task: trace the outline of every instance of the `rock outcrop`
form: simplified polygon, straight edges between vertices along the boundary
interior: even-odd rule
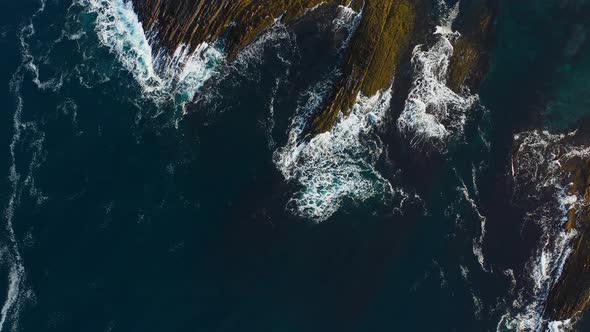
[[[590,274],[590,153],[576,155],[561,162],[562,170],[566,175],[567,181],[570,185],[569,194],[581,198],[568,212],[567,221],[564,227],[568,230],[576,230],[576,236],[571,245],[571,252],[565,263],[562,274],[551,290],[546,305],[545,315],[548,319],[561,321],[571,319],[586,308],[590,302],[590,278],[586,277]],[[582,140],[587,141],[588,137]]]
[[[183,44],[193,48],[204,42],[211,43],[222,39],[229,62],[279,17],[287,26],[315,6],[345,6],[362,13],[361,20],[353,34],[345,52],[342,75],[334,87],[331,94],[310,125],[309,131],[313,134],[331,130],[340,112],[347,113],[355,102],[358,95],[371,96],[390,86],[394,77],[400,78],[397,100],[404,100],[408,84],[404,84],[404,80],[409,80],[407,70],[401,71],[402,65],[409,63],[414,46],[426,42],[434,30],[434,24],[429,16],[433,4],[426,0],[228,0],[133,0],[134,6],[146,31],[157,36],[155,48],[171,51]],[[460,38],[456,46],[457,51],[451,62],[449,83],[455,91],[465,84],[477,85],[487,68],[486,47],[494,12],[486,1],[472,0],[463,9],[469,12],[464,15],[467,19],[459,26],[459,30],[466,38]]]
[[[343,4],[350,1],[340,0],[323,1],[319,0],[299,0],[295,1],[285,0],[133,0],[134,6],[142,23],[147,31],[157,34],[160,45],[155,46],[159,48],[163,47],[169,50],[175,50],[181,43],[194,47],[204,42],[213,43],[223,34],[225,41],[225,50],[231,60],[238,52],[254,40],[256,36],[270,26],[279,16],[287,23],[304,14],[306,10],[325,2]]]
[[[590,303],[590,279],[586,277],[590,271],[590,184],[590,148],[587,143],[590,136],[578,132],[557,135],[539,131],[519,133],[516,139],[513,155],[513,173],[515,186],[513,199],[516,204],[524,208],[528,219],[540,226],[541,231],[538,250],[532,260],[537,266],[532,268],[547,277],[539,277],[535,282],[548,285],[535,295],[545,299],[542,309],[544,318],[551,321],[564,321],[573,318]],[[544,256],[540,261],[538,255]]]
[[[346,57],[343,70],[344,74],[338,82],[324,110],[313,120],[312,129],[315,133],[326,131],[332,127],[341,111],[348,112],[353,105],[359,92],[368,97],[390,86],[396,69],[402,61],[409,61],[412,49],[425,34],[417,32],[425,30],[426,18],[423,1],[401,0],[393,0],[381,1],[366,1],[363,11],[363,18],[352,39]]]
[[[193,48],[202,43],[211,43],[221,40],[229,62],[278,19],[288,26],[315,6],[347,6],[362,14],[361,20],[346,47],[340,78],[335,84],[329,97],[310,124],[309,132],[315,134],[330,130],[341,112],[348,113],[359,94],[371,96],[390,86],[395,76],[393,106],[402,105],[408,93],[410,77],[408,66],[413,50],[417,45],[428,42],[436,24],[430,17],[433,7],[432,1],[426,0],[133,0],[134,6],[145,29],[157,37],[156,50],[173,51],[182,44]],[[561,276],[552,288],[546,305],[545,316],[553,320],[570,319],[590,302],[590,278],[582,277],[590,273],[590,160],[577,156],[559,161],[563,172],[571,183],[570,194],[584,198],[568,214],[567,230],[574,229],[578,232]],[[461,34],[461,38],[453,39],[454,50],[449,67],[447,85],[457,93],[461,93],[462,88],[477,89],[488,69],[488,52],[492,38],[496,11],[496,2],[489,0],[466,0],[461,3],[460,14],[453,28]]]

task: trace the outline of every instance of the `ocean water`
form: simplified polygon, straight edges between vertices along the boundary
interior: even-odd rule
[[[452,31],[456,1],[437,2],[431,18],[439,23],[430,43],[414,50],[413,89],[399,119],[389,107],[392,93],[387,89],[374,96],[359,96],[349,117],[340,117],[334,129],[311,140],[302,139],[304,123],[313,115],[339,74],[343,45],[363,14],[342,6],[332,17],[318,8],[288,29],[279,20],[228,64],[219,45],[199,45],[197,53],[188,54],[182,46],[171,55],[153,53],[150,44],[155,36],[141,28],[131,5],[123,0],[24,0],[0,2],[1,87],[0,196],[3,212],[0,233],[0,331],[406,331],[585,330],[590,328],[583,320],[573,325],[543,321],[539,313],[553,272],[539,275],[537,266],[558,266],[567,240],[542,248],[541,236],[554,231],[549,222],[563,218],[559,209],[540,225],[526,220],[524,211],[515,207],[504,183],[512,180],[507,169],[515,135],[537,125],[555,133],[544,135],[525,134],[533,148],[562,132],[566,133],[588,115],[589,57],[586,14],[574,8],[589,8],[584,0],[568,7],[565,1],[504,1],[500,7],[489,73],[479,94],[458,95],[447,89],[444,77],[454,38],[462,38]]]

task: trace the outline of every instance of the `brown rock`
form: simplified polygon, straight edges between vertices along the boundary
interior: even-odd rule
[[[407,85],[402,81],[409,79],[406,73],[399,73],[400,64],[409,63],[413,49],[418,43],[423,43],[432,32],[428,16],[427,0],[243,0],[132,0],[145,29],[149,31],[155,28],[159,43],[156,48],[176,49],[181,43],[194,47],[203,42],[213,42],[223,36],[225,51],[230,62],[237,53],[249,44],[280,16],[287,25],[304,14],[306,10],[323,3],[334,5],[351,5],[354,9],[363,11],[361,22],[352,37],[345,56],[341,77],[334,88],[324,107],[311,122],[310,131],[315,134],[331,129],[341,111],[347,113],[354,104],[359,93],[369,97],[390,86],[395,75],[403,82],[396,82],[397,101],[405,99]],[[456,52],[451,61],[449,85],[456,91],[465,83],[478,82],[485,72],[487,59],[484,55],[494,11],[483,3],[466,13],[467,19],[461,29],[469,32],[455,46]]]
[[[576,157],[563,162],[563,170],[569,174],[568,180],[571,184],[570,193],[583,197],[583,201],[576,208],[572,208],[568,213],[568,221],[565,226],[568,230],[575,229],[578,235],[573,241],[572,251],[566,262],[561,276],[550,292],[547,302],[545,316],[553,320],[564,320],[571,319],[584,309],[590,302],[590,257],[590,210],[587,206],[590,202],[590,159]]]
[[[496,14],[496,10],[494,5],[487,2],[475,3],[471,8],[464,9],[457,25],[457,30],[461,33],[461,37],[455,42],[453,55],[450,60],[448,86],[458,94],[463,86],[473,89],[477,89],[488,69],[488,52],[493,34],[493,22]]]
[[[285,0],[146,0],[133,0],[134,6],[146,31],[157,29],[158,40],[161,44],[156,46],[174,50],[181,44],[186,44],[194,47],[204,42],[215,42],[222,34],[226,34],[226,52],[231,59],[242,49],[254,40],[256,36],[270,26],[276,18],[283,15],[283,20],[287,23],[300,16],[307,10],[323,2],[332,3],[344,3],[344,0],[332,0],[328,1],[316,0],[299,0],[295,1]]]

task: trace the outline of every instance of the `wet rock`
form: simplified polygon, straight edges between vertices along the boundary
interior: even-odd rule
[[[296,1],[280,0],[133,0],[134,7],[146,31],[150,31],[156,35],[159,43],[155,48],[164,48],[168,50],[175,50],[181,43],[194,47],[204,42],[211,43],[217,41],[223,35],[225,43],[225,50],[231,60],[238,52],[254,40],[256,36],[270,26],[276,19],[280,18],[287,23],[304,14],[306,10],[323,3],[344,4],[345,0],[332,0],[328,1],[316,0],[302,0]]]
[[[241,50],[278,19],[288,25],[314,7],[321,5],[344,5],[362,13],[361,19],[347,46],[341,76],[333,88],[332,93],[311,123],[310,132],[317,133],[327,131],[333,127],[340,112],[349,112],[358,95],[371,96],[391,86],[394,77],[398,78],[395,89],[400,96],[393,99],[405,100],[409,79],[407,69],[403,65],[409,62],[414,46],[425,42],[435,29],[429,17],[432,4],[426,0],[302,0],[298,1],[282,0],[198,0],[194,1],[184,0],[133,0],[134,4],[144,28],[157,38],[156,50],[165,49],[170,52],[183,44],[193,47],[204,42],[211,43],[222,39],[229,62]],[[456,54],[452,59],[449,84],[454,90],[458,90],[463,84],[479,82],[487,69],[485,53],[494,10],[484,2],[473,6],[464,6],[466,20],[459,29],[466,31],[465,37],[458,40]]]
[[[576,317],[590,302],[590,278],[586,277],[590,271],[590,194],[590,151],[587,134],[579,132],[555,135],[539,131],[517,134],[515,149],[513,153],[513,172],[515,180],[514,202],[526,209],[527,215],[540,225],[542,230],[540,245],[546,254],[541,268],[549,277],[543,283],[547,282],[547,289],[540,292],[538,296],[546,297],[542,304],[543,318],[552,321],[563,321]],[[559,239],[569,239],[558,246]]]
[[[449,73],[448,86],[458,94],[463,86],[474,90],[478,88],[488,70],[489,54],[493,40],[494,33],[494,21],[497,10],[495,2],[485,1],[475,1],[461,8],[460,15],[454,28],[461,33],[461,37],[457,41],[454,46],[454,52],[449,65]]]
[[[586,277],[590,274],[590,155],[577,155],[561,163],[563,172],[567,173],[567,180],[570,185],[569,194],[583,198],[577,204],[568,211],[566,223],[564,227],[568,230],[575,230],[577,234],[571,245],[571,252],[566,261],[561,275],[551,290],[546,305],[545,315],[548,319],[561,321],[573,318],[587,307],[590,302],[590,278]]]

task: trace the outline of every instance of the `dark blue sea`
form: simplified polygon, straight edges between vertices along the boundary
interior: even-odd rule
[[[405,145],[393,132],[396,125],[386,92],[374,98],[359,98],[358,109],[371,110],[370,116],[353,111],[349,119],[341,119],[336,129],[312,141],[300,141],[300,126],[336,76],[344,37],[334,32],[330,21],[305,18],[289,29],[277,22],[232,63],[225,63],[219,45],[208,45],[197,59],[178,56],[190,69],[164,65],[150,51],[148,33],[141,30],[130,4],[122,0],[0,0],[0,198],[2,213],[0,232],[0,331],[146,331],[327,332],[548,330],[553,325],[538,316],[544,290],[531,288],[539,230],[512,202],[507,186],[513,135],[533,127],[565,133],[590,114],[590,27],[586,1],[525,0],[501,2],[490,52],[491,66],[479,93],[470,103],[459,135],[448,142],[442,153],[426,151],[428,147]],[[581,321],[564,330],[589,331],[589,323]]]

